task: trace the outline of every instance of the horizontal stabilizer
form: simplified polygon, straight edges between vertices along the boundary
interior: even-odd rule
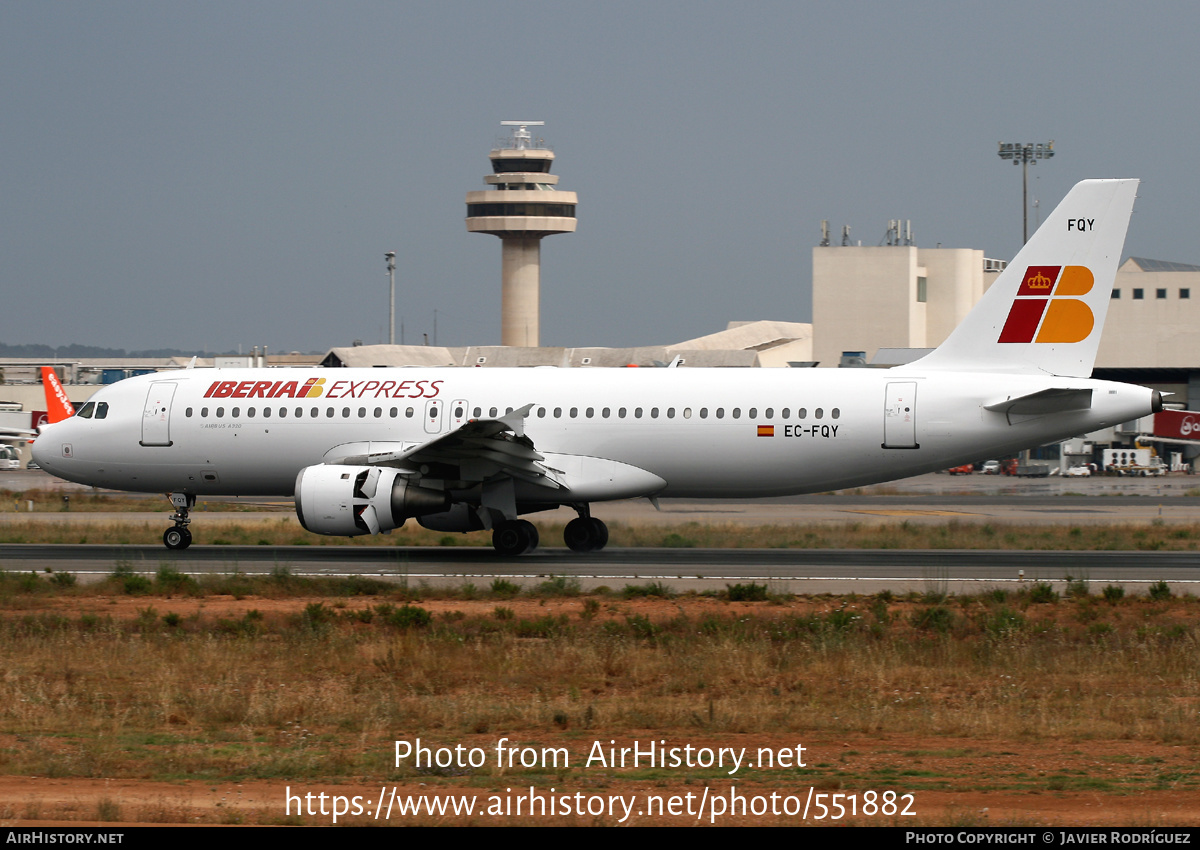
[[[1051,388],[1030,394],[985,405],[986,410],[1005,414],[1009,416],[1016,415],[1032,416],[1071,412],[1090,409],[1092,401],[1092,389]]]

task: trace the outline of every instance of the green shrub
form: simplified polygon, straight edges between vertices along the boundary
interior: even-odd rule
[[[498,577],[491,582],[490,591],[491,596],[499,598],[511,598],[516,596],[520,591],[520,586],[515,583]]]
[[[1049,582],[1039,582],[1034,586],[1030,592],[1030,601],[1034,603],[1053,603],[1059,600],[1059,594]]]
[[[631,598],[648,597],[670,598],[675,595],[671,589],[661,582],[653,582],[640,585],[625,585],[622,591],[622,595],[627,599]]]
[[[727,598],[731,601],[766,601],[768,598],[768,587],[764,584],[759,584],[753,582],[746,584],[726,585],[726,592]]]
[[[385,620],[388,625],[405,630],[428,627],[432,621],[432,617],[428,611],[417,606],[406,604],[390,611]]]
[[[1148,589],[1148,595],[1151,600],[1160,601],[1168,600],[1172,597],[1172,593],[1167,582],[1161,580],[1151,585]]]
[[[955,616],[951,609],[941,605],[926,607],[918,610],[913,613],[911,621],[914,627],[918,629],[946,633],[954,626]]]

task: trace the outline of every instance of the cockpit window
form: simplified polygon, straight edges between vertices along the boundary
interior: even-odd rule
[[[108,403],[104,402],[95,403],[96,405],[94,418],[98,420],[106,419],[109,407]]]
[[[90,401],[85,404],[77,411],[76,416],[83,419],[88,419],[92,418],[95,405],[95,403]]]

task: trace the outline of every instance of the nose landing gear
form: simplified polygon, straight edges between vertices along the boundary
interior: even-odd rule
[[[590,510],[588,504],[574,506],[580,516],[566,524],[564,531],[564,541],[571,550],[578,552],[586,552],[602,550],[606,546],[609,537],[606,525],[600,520],[590,516]]]
[[[176,510],[172,518],[175,524],[164,532],[163,537],[164,544],[168,549],[179,550],[188,548],[192,541],[192,534],[187,527],[190,521],[189,512],[195,503],[195,495],[182,493],[171,493],[169,497]]]

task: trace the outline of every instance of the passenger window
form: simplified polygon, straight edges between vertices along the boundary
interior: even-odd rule
[[[209,414],[209,410],[207,407],[203,407],[200,412],[201,418],[207,418]],[[269,415],[269,408],[268,413]]]
[[[722,419],[724,415],[724,408],[717,408],[715,412],[715,417],[718,419]]]
[[[756,418],[756,408],[750,408],[748,414],[748,418],[752,419]]]
[[[804,420],[807,416],[807,409],[802,407],[797,410],[797,419]]]
[[[264,418],[270,418],[272,413],[272,408],[268,407],[264,409],[263,414]]]
[[[373,412],[374,418],[381,418],[382,414],[382,408],[375,408]]]
[[[765,419],[769,419],[773,418],[773,408],[767,408],[765,411]]]
[[[390,418],[397,418],[398,414],[398,408],[392,407],[389,412]]]
[[[659,408],[652,408],[650,412],[651,418],[658,418],[659,414]]]
[[[319,408],[313,407],[310,411],[311,418],[318,418],[320,414]]]
[[[300,419],[303,415],[303,411],[301,407],[296,407],[294,412],[296,417]]]
[[[569,415],[571,419],[577,418],[578,414],[578,409],[573,406],[570,410]]]
[[[414,408],[409,406],[406,410],[405,414],[407,418],[412,418],[414,415]],[[348,408],[346,412],[348,416]]]
[[[281,407],[278,414],[280,418],[286,418],[287,414],[287,410],[285,407]]]
[[[555,419],[561,418],[562,414],[562,408],[555,408],[553,415]]]
[[[626,418],[627,409],[623,407],[618,409],[618,418]],[[605,414],[607,417],[607,412]]]
[[[224,407],[218,407],[215,412],[216,418],[224,418]]]
[[[602,418],[610,418],[610,408],[602,408]]]
[[[491,407],[489,410],[489,417],[494,418],[497,416],[498,412],[497,408]]]
[[[831,412],[831,417],[836,420],[840,418],[840,408],[833,408]]]
[[[784,408],[781,412],[781,418],[786,420],[789,416],[790,408]]]
[[[538,418],[544,418],[546,414],[546,409],[543,407],[539,407],[537,410],[537,414]]]
[[[247,414],[248,418],[254,418],[256,414],[256,408],[252,407],[247,409]]]
[[[231,412],[231,418],[238,418],[240,413],[240,408],[234,407]]]
[[[634,414],[635,418],[642,418],[643,410],[641,407],[635,409]]]
[[[335,408],[329,407],[326,411],[326,418],[333,418],[335,415]]]
[[[350,408],[347,407],[342,409],[342,418],[349,418],[351,413]],[[411,407],[410,410],[411,411]]]
[[[691,419],[691,413],[692,413],[690,408],[685,408],[683,411],[683,418],[687,419]]]
[[[734,408],[732,411],[732,418],[736,419],[740,419],[740,412],[741,414],[740,408]]]
[[[700,419],[706,419],[708,415],[708,408],[701,408],[699,413]]]
[[[594,414],[594,408],[590,407],[586,409],[586,418],[593,418]]]
[[[824,412],[822,408],[816,408],[814,414],[815,419],[819,420],[823,418]]]
[[[359,408],[358,413],[358,418],[365,418],[367,413],[366,408]]]
[[[477,419],[481,417],[482,411],[480,407],[476,407],[474,410],[473,416]]]

